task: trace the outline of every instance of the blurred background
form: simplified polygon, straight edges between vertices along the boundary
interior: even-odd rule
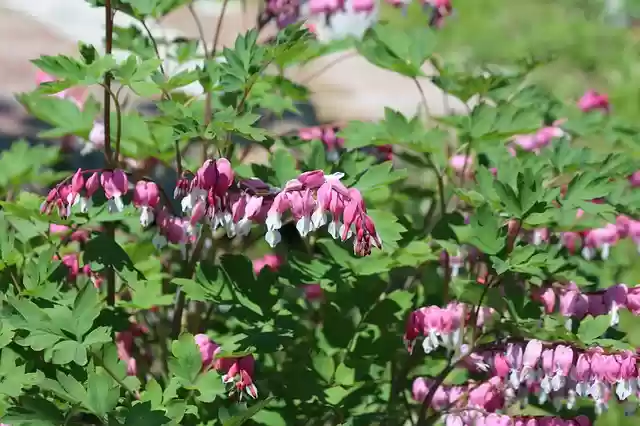
[[[524,57],[552,58],[551,63],[537,70],[531,77],[568,100],[575,100],[589,87],[610,94],[615,113],[635,117],[640,111],[640,62],[638,44],[640,37],[640,0],[453,0],[454,14],[442,28],[442,44],[438,49],[449,60],[454,60],[465,67],[487,64],[507,65]],[[33,135],[38,124],[28,119],[23,110],[13,99],[13,93],[34,89],[35,69],[29,60],[43,54],[76,54],[78,41],[100,44],[103,31],[101,10],[91,8],[81,0],[0,0],[0,136],[4,146],[11,139]],[[419,97],[411,81],[374,67],[351,51],[331,55],[292,72],[292,79],[310,86],[315,113],[303,121],[328,122],[355,119],[377,119],[386,105],[410,114],[417,108]],[[226,14],[221,40],[224,45],[232,42],[236,34],[251,27],[255,20],[257,4],[232,0]],[[185,7],[158,24],[173,34],[196,37],[197,32],[192,18]],[[454,100],[445,100],[443,94],[423,80],[432,113],[447,113],[463,108]],[[212,0],[198,0],[195,6],[202,19],[206,34],[213,34],[221,4]],[[383,10],[383,19],[394,19],[402,13],[391,8]],[[408,13],[410,17],[425,18],[422,14]]]

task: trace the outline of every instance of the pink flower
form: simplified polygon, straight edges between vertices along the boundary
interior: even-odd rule
[[[52,234],[63,234],[68,236],[70,235],[69,239],[72,241],[81,242],[86,242],[90,236],[90,232],[85,230],[74,230],[68,226],[55,224],[50,224],[49,231]]]
[[[224,383],[233,384],[233,387],[229,393],[238,393],[240,399],[244,392],[252,398],[258,398],[257,389],[253,382],[253,378],[255,362],[253,355],[247,355],[242,357],[232,358],[234,357],[219,358],[215,359],[214,368],[219,372],[224,374],[222,378]]]
[[[160,202],[160,193],[157,184],[153,182],[143,181],[138,181],[134,187],[133,200],[133,205],[141,209],[140,222],[143,227],[148,227],[155,219],[154,211]]]
[[[541,302],[545,310],[545,313],[549,314],[554,312],[556,303],[556,293],[552,287],[547,287],[545,288],[535,288],[532,292],[532,297],[533,299]]]
[[[638,253],[640,253],[640,221],[632,220],[630,220],[627,224],[627,231],[628,235],[636,245]]]
[[[304,289],[304,293],[305,297],[308,301],[313,302],[321,301],[324,297],[324,292],[320,284],[308,284],[303,287]]]
[[[73,254],[67,254],[62,257],[62,264],[68,268],[68,279],[71,281],[75,281],[80,273],[80,268],[79,255],[75,253]]]
[[[429,383],[426,379],[422,377],[418,377],[413,381],[412,388],[412,395],[414,400],[420,402],[424,400],[428,394],[431,383]]]
[[[352,5],[353,11],[356,12],[370,12],[374,9],[375,5],[375,1],[373,0],[353,0]]]
[[[459,303],[453,302],[443,308],[436,306],[423,307],[411,313],[407,321],[403,338],[405,345],[410,352],[412,352],[415,341],[419,336],[425,336],[422,345],[424,350],[427,354],[442,346],[452,350],[460,350],[464,330],[463,329],[467,320],[467,307]],[[486,314],[476,318],[476,327],[484,323]]]
[[[594,249],[600,249],[600,254],[602,259],[607,259],[609,255],[610,247],[618,241],[618,229],[615,224],[607,224],[606,227],[594,229],[588,232],[585,238],[585,246],[583,249],[583,257],[588,260],[592,258]]]
[[[543,347],[541,342],[538,340],[530,340],[527,344],[524,351],[523,356],[523,367],[521,373],[520,381],[527,381],[533,374],[533,370],[540,360],[541,359]]]
[[[564,232],[560,234],[560,241],[562,246],[566,247],[570,254],[574,254],[579,248],[582,241],[582,238],[579,233],[575,232]]]
[[[152,242],[156,248],[161,248],[165,246],[169,243],[174,244],[185,245],[188,241],[190,237],[189,231],[190,227],[189,222],[177,217],[173,217],[165,211],[159,210],[156,217],[156,223],[158,227],[158,233],[153,238]]]
[[[128,180],[126,174],[121,169],[117,169],[112,172],[110,171],[103,172],[100,177],[100,181],[106,196],[109,201],[108,206],[110,212],[120,212],[124,210],[124,205],[121,196],[126,194],[128,191]]]
[[[323,13],[331,13],[338,10],[341,7],[342,3],[340,0],[310,0],[309,3],[310,12],[314,14]]]
[[[565,136],[565,132],[561,128],[557,126],[547,126],[540,129],[535,135],[537,143],[537,147],[540,148],[544,147],[550,144],[553,139],[560,138]]]
[[[196,344],[198,347],[201,354],[202,360],[202,365],[204,370],[208,369],[211,365],[215,357],[221,350],[220,346],[217,344],[206,335],[204,334],[198,334],[194,336]]]
[[[640,186],[640,170],[635,172],[629,177],[629,181],[631,184],[631,186],[635,188],[636,187]]]
[[[580,99],[578,102],[578,106],[582,111],[587,112],[600,109],[605,112],[609,112],[610,105],[609,104],[609,100],[607,95],[601,94],[593,90],[588,90]]]
[[[473,158],[465,155],[459,154],[461,155],[455,155],[450,158],[449,163],[450,167],[459,175],[463,173],[468,174],[472,172],[473,166]]]
[[[273,271],[277,271],[282,264],[284,259],[280,256],[275,254],[266,254],[261,258],[253,260],[253,269],[255,274],[258,275],[263,268],[267,267]]]
[[[627,298],[627,302],[626,307],[635,315],[640,315],[640,287],[635,287],[628,289]]]
[[[611,314],[611,325],[614,326],[618,324],[619,320],[619,308],[627,306],[627,299],[628,289],[625,284],[617,284],[606,289],[604,296],[604,303],[606,308],[606,312]]]

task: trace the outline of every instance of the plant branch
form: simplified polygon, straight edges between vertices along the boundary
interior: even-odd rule
[[[109,85],[106,84],[106,77],[105,82],[101,84],[105,90],[105,94],[108,94],[109,98],[113,100],[114,106],[116,113],[116,143],[114,157],[111,165],[109,166],[117,167],[119,163],[120,145],[121,138],[122,132],[122,120],[121,105],[119,101],[118,94],[120,92],[120,88],[115,94],[112,90]],[[106,141],[109,140],[110,142],[110,136],[107,136],[108,129],[107,131],[106,116],[105,119],[105,152],[106,150]],[[105,102],[105,116],[106,114],[107,106],[107,102]],[[109,117],[110,115],[110,106],[109,108]]]
[[[104,116],[105,138],[105,144],[104,151],[107,163],[111,167],[113,164],[113,154],[111,144],[111,135],[110,131],[111,125],[110,115],[111,103],[111,90],[112,74],[109,72],[105,72],[103,85],[104,89]],[[105,51],[106,55],[110,55],[112,52],[113,30],[113,13],[111,5],[111,0],[105,0]]]
[[[222,25],[228,4],[230,0],[223,0],[222,8],[221,9],[214,35],[212,49],[210,57],[214,58],[216,54],[222,27]]]
[[[419,412],[417,426],[427,426],[428,422],[427,421],[428,417],[426,415],[434,395],[437,390],[442,384],[450,372],[455,368],[455,364],[450,360],[446,368],[442,370],[440,374],[436,377],[425,398],[422,404]]]
[[[447,200],[445,199],[444,184],[443,176],[442,175],[433,161],[430,154],[427,154],[426,159],[429,166],[434,172],[436,174],[438,193],[439,203],[441,214],[441,218],[444,218],[447,212]],[[443,260],[444,264],[444,280],[443,299],[446,304],[449,298],[449,283],[451,276],[451,272],[449,263],[450,259],[450,255],[445,249],[444,253],[445,255]]]
[[[103,86],[104,90],[104,116],[105,138],[105,155],[108,167],[117,167],[120,143],[120,133],[121,125],[119,104],[111,89],[112,76],[111,72],[106,72],[104,78]],[[112,8],[111,0],[105,0],[105,55],[111,55],[113,43],[113,24],[114,12]],[[107,304],[112,307],[115,305],[116,287],[116,276],[114,267],[112,266],[107,268],[105,275],[107,294]],[[116,149],[115,158],[112,150],[111,141],[111,103],[112,97],[117,112],[118,122],[118,128],[116,138]],[[105,225],[107,237],[115,241],[115,223],[109,223]]]
[[[188,9],[193,19],[197,29],[201,43],[202,43],[205,54],[205,58],[208,58],[209,49],[208,48],[204,31],[201,20],[200,19],[194,8],[194,0],[188,4]]]
[[[325,72],[334,66],[345,60],[358,55],[358,52],[350,52],[341,56],[330,62],[323,67],[319,70],[314,73],[302,82],[301,85],[305,85]]]
[[[424,91],[420,84],[420,83],[416,77],[413,77],[412,79],[420,95],[421,103],[422,106],[424,111],[425,119],[427,119],[430,117],[430,113],[428,104],[426,96]]]
[[[209,228],[204,226],[200,235],[197,240],[190,259],[187,259],[183,274],[184,278],[191,278],[193,275],[203,249],[205,241],[209,233]],[[177,291],[176,302],[172,323],[171,332],[171,338],[176,339],[180,334],[182,323],[182,318],[186,302],[186,295],[183,290],[179,287]]]
[[[152,33],[145,20],[140,20],[140,21],[148,36],[151,42],[156,55],[159,60],[161,61],[159,66],[161,71],[163,75],[166,75],[163,64],[163,61],[159,51],[158,45]]]

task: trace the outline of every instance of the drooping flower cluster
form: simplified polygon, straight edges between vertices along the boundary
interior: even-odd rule
[[[608,113],[610,109],[610,105],[608,96],[606,94],[602,94],[594,90],[589,90],[578,100],[578,106],[582,111],[587,112],[598,110]]]
[[[467,411],[460,414],[453,414],[447,415],[445,422],[446,426],[547,426],[591,426],[591,421],[585,415],[580,415],[573,419],[565,419],[553,416],[509,416],[504,414],[490,413],[484,413],[476,411]]]
[[[67,268],[68,272],[67,279],[71,282],[75,282],[79,276],[83,276],[88,277],[96,288],[100,288],[103,278],[98,274],[92,271],[90,264],[80,265],[80,253],[71,253],[62,256],[62,260],[55,256],[54,255],[54,260],[61,260],[62,264]]]
[[[258,275],[264,268],[268,268],[273,271],[277,271],[280,267],[284,261],[282,257],[278,255],[274,254],[267,254],[262,257],[253,260],[253,269],[255,274]]]
[[[134,341],[137,337],[141,337],[149,332],[145,327],[135,323],[132,323],[127,331],[126,330],[116,333],[116,344],[119,358],[127,364],[127,374],[133,376],[137,375],[138,369],[137,361],[133,354],[134,350]]]
[[[465,329],[473,319],[474,308],[461,303],[453,302],[443,308],[436,306],[423,307],[411,313],[406,324],[403,340],[408,350],[412,352],[417,338],[424,337],[422,344],[425,353],[429,353],[441,346],[451,350],[461,350]],[[476,327],[482,328],[493,314],[493,310],[484,307],[479,309],[475,323]]]
[[[64,238],[66,238],[70,241],[81,243],[85,242],[89,239],[90,233],[89,231],[81,229],[75,229],[75,230],[70,227],[63,225],[54,224],[50,224],[49,229],[49,233],[52,235],[59,235]]]
[[[339,181],[343,174],[326,175],[320,170],[302,173],[297,179],[289,180],[283,189],[276,194],[266,216],[265,223],[267,228],[266,241],[273,247],[282,240],[279,231],[283,224],[283,215],[289,211],[296,223],[296,227],[302,237],[328,223],[328,231],[335,238],[344,241],[354,236],[354,253],[362,256],[370,254],[372,245],[382,249],[382,242],[371,219],[367,214],[364,201],[359,191],[354,188],[348,188]]]
[[[449,165],[456,175],[461,176],[468,177],[472,177],[474,173],[473,169],[474,165],[473,157],[462,154],[452,156],[449,160]]]
[[[565,400],[568,408],[575,406],[576,397],[589,397],[595,402],[597,410],[602,413],[613,393],[622,401],[637,393],[639,381],[636,355],[628,350],[610,354],[598,347],[582,350],[574,348],[568,345],[531,340],[527,342],[508,342],[505,347],[483,352],[472,358],[477,369],[485,371],[491,369],[494,375],[505,380],[505,396],[508,403],[515,399],[524,398],[530,393],[537,394],[541,403],[551,397],[556,406],[561,406]]]
[[[230,238],[248,235],[253,224],[265,224],[267,228],[265,239],[273,247],[282,240],[279,231],[283,224],[283,217],[290,213],[301,236],[304,237],[328,223],[328,230],[333,237],[345,241],[353,236],[354,252],[359,255],[370,255],[372,245],[381,248],[382,243],[372,220],[367,214],[363,197],[357,189],[344,186],[340,181],[342,174],[326,175],[320,170],[302,173],[298,178],[287,182],[284,189],[274,188],[256,178],[236,182],[234,173],[228,160],[221,158],[217,160],[207,160],[190,179],[190,172],[185,172],[176,185],[175,196],[181,200],[182,210],[189,216],[184,219],[174,216],[161,199],[161,191],[155,182],[138,181],[133,188],[133,205],[140,210],[140,222],[145,228],[155,223],[158,233],[153,241],[158,248],[168,243],[183,244],[195,240],[199,224],[209,224],[214,229],[222,227]],[[84,171],[79,169],[73,176],[52,189],[40,208],[43,213],[49,213],[55,208],[62,217],[68,217],[75,206],[79,206],[79,212],[86,213],[92,204],[92,197],[101,187],[108,201],[109,212],[121,212],[124,207],[123,197],[130,191],[129,183],[126,173],[120,169],[103,171]],[[90,173],[90,177],[85,179],[84,175]]]
[[[583,292],[573,282],[561,287],[550,286],[536,290],[532,295],[534,299],[540,301],[543,305],[546,313],[558,312],[569,320],[573,319],[580,320],[589,315],[595,317],[603,315],[611,315],[611,326],[616,325],[619,321],[619,309],[627,309],[636,315],[640,315],[640,286],[628,287],[624,284],[617,284],[600,291]],[[571,323],[566,323],[570,327]]]
[[[567,120],[561,119],[556,121],[550,126],[545,126],[531,134],[517,135],[513,137],[512,144],[507,147],[512,156],[517,154],[517,149],[525,151],[539,153],[541,149],[548,146],[553,140],[569,136],[560,126]],[[610,105],[609,103],[608,96],[589,89],[580,99],[577,104],[580,109],[584,112],[588,112],[598,110],[609,112]]]
[[[258,394],[257,389],[253,382],[253,378],[255,365],[255,360],[252,354],[235,357],[219,357],[221,350],[220,346],[204,334],[198,334],[193,338],[200,351],[202,359],[203,370],[207,370],[212,367],[221,374],[223,383],[230,385],[229,392],[230,395],[236,394],[240,400],[245,393],[252,398],[257,398]]]
[[[298,130],[298,137],[303,140],[320,140],[323,144],[325,148],[328,161],[335,162],[339,160],[341,152],[344,150],[344,139],[337,136],[340,127],[335,125],[327,125],[325,126],[316,126],[308,128],[303,128]],[[391,161],[393,158],[393,149],[392,145],[378,145],[380,146],[368,147],[363,148],[362,151],[369,153],[381,161]]]
[[[430,25],[439,29],[443,24],[446,17],[452,14],[453,8],[450,0],[421,0],[423,7],[427,12],[431,11]],[[411,0],[386,0],[386,2],[392,6],[406,8],[411,2]]]
[[[366,30],[377,21],[378,2],[374,0],[311,0],[302,2],[298,0],[267,0],[265,9],[266,21],[273,19],[280,28],[299,22],[306,22],[307,27],[322,42],[354,36],[360,39]]]
[[[434,410],[439,411],[454,409],[458,410],[468,408],[470,411],[477,410],[492,412],[504,408],[503,384],[501,379],[497,377],[493,377],[487,381],[478,383],[474,382],[468,382],[462,385],[441,385],[437,387],[430,402],[431,406]],[[414,380],[412,387],[412,393],[414,400],[420,402],[424,401],[435,384],[434,379],[419,377]]]
[[[69,184],[65,181],[59,185],[51,189],[41,207],[41,212],[49,214],[56,208],[61,217],[65,218],[71,215],[71,209],[77,205],[81,213],[87,213],[92,204],[92,197],[100,187],[100,182],[98,173],[94,172],[89,178],[85,180],[83,171],[79,169],[72,177]]]
[[[514,136],[512,144],[507,148],[512,155],[517,155],[517,148],[525,151],[539,153],[541,149],[549,145],[553,140],[567,136],[567,133],[560,127],[561,121],[559,121],[550,126],[546,126],[531,134],[519,135]]]
[[[471,381],[463,385],[456,386],[448,385],[440,385],[435,391],[430,401],[430,407],[438,412],[443,412],[442,419],[446,426],[534,426],[542,425],[555,426],[567,425],[590,426],[590,420],[585,416],[579,416],[574,419],[565,420],[560,418],[548,416],[537,417],[527,416],[507,416],[495,412],[505,408],[504,383],[500,377],[493,377],[487,381],[478,383]],[[412,393],[414,400],[420,402],[424,401],[435,384],[433,379],[419,377],[413,381]]]
[[[580,252],[585,259],[589,260],[594,259],[597,254],[603,260],[608,259],[612,247],[621,241],[628,238],[632,240],[640,253],[640,221],[628,217],[620,214],[616,219],[616,223],[609,223],[597,228],[583,230],[578,232],[574,231],[567,231],[561,232],[555,235],[546,229],[541,229],[535,230],[531,239],[532,243],[538,245],[551,242],[554,236],[559,245],[566,248],[572,254]],[[579,210],[578,219],[584,214]]]

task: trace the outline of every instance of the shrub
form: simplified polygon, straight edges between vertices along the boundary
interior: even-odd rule
[[[269,2],[256,26],[219,53],[216,40],[156,40],[148,24],[186,3],[180,0],[135,2],[104,0],[106,52],[81,44],[79,58],[48,56],[32,61],[41,71],[35,91],[18,96],[27,110],[52,126],[40,136],[65,142],[65,149],[18,143],[2,155],[1,252],[0,419],[12,425],[225,425],[256,424],[435,425],[607,425],[634,421],[639,382],[636,351],[640,288],[633,285],[640,237],[636,126],[620,121],[605,95],[592,90],[570,105],[525,80],[540,62],[530,57],[505,70],[462,71],[447,63],[447,52],[438,52],[440,26],[448,24],[449,2],[430,2],[419,25],[402,21],[376,22],[377,3]],[[382,121],[319,126],[280,136],[259,127],[261,116],[294,112],[305,91],[279,71],[351,45],[372,63],[413,80],[423,99],[419,114],[410,118],[388,108]],[[420,81],[425,61],[439,70],[432,83],[469,104],[469,114],[432,117]],[[51,171],[70,150],[104,154],[102,166],[67,172]],[[113,28],[113,13],[134,16],[141,27]],[[258,43],[259,32],[274,19],[282,28],[272,40]],[[262,165],[245,161],[250,150],[263,150],[269,162]],[[133,99],[151,101],[157,110],[146,114],[131,107]],[[175,72],[168,67],[190,60],[200,65]],[[129,57],[117,61],[113,48],[131,51]],[[102,103],[86,90],[92,85],[103,93]],[[202,87],[201,94],[185,94],[184,87]],[[308,18],[308,30],[295,23]]]

